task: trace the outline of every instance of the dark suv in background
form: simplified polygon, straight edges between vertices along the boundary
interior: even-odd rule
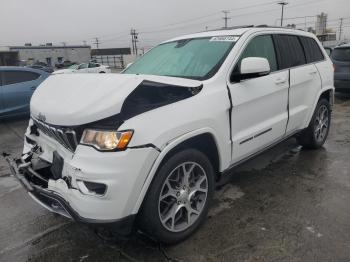
[[[333,62],[334,66],[334,84],[336,91],[343,92],[350,92],[350,44],[343,44],[345,45],[338,46],[334,48],[331,54],[331,58]]]

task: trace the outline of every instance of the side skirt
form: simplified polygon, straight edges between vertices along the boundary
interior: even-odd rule
[[[301,132],[303,130],[297,130],[289,135],[281,138],[276,141],[270,145],[245,158],[233,164],[223,171],[220,177],[220,179],[215,186],[219,187],[224,185],[230,181],[234,169],[241,165],[242,164],[258,156],[264,152],[276,146],[282,142],[287,140],[292,137]]]

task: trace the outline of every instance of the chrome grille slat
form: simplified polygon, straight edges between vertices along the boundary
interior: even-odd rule
[[[78,144],[75,131],[67,128],[54,127],[43,122],[33,118],[33,121],[40,131],[51,138],[55,140],[60,144],[70,151],[74,152]]]

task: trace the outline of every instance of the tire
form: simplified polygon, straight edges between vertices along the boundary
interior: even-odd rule
[[[309,125],[297,138],[299,144],[308,149],[317,149],[323,146],[327,138],[329,131],[331,120],[331,112],[330,105],[328,100],[321,98],[318,102],[316,107],[312,118]]]
[[[175,153],[159,168],[149,189],[138,216],[138,223],[141,230],[150,236],[163,243],[170,244],[174,244],[183,240],[190,236],[203,222],[206,218],[209,207],[212,199],[214,188],[214,170],[211,163],[205,154],[195,149],[185,149]],[[184,169],[190,180],[183,179],[186,177]]]

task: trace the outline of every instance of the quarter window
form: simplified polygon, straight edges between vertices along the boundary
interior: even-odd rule
[[[311,63],[316,62],[323,60],[324,60],[324,56],[319,46],[315,40],[311,38],[307,37],[300,37],[300,39],[304,49],[307,63]]]
[[[279,64],[279,69],[284,69],[302,65],[306,64],[306,60],[304,52],[301,44],[297,36],[291,35],[274,35],[274,38],[277,50],[277,56]]]
[[[244,58],[253,57],[257,57],[266,58],[269,62],[270,66],[270,70],[271,72],[276,71],[278,67],[277,65],[276,52],[275,54],[274,44],[271,35],[262,35],[254,38],[249,42],[238,61],[232,73],[231,78],[231,82],[236,82],[235,78],[239,73],[240,75],[240,68],[241,62]]]
[[[34,73],[35,72],[17,71],[4,71],[3,73],[4,81],[4,85],[8,85],[13,84],[24,82],[31,81],[35,80],[40,77],[40,74]]]

